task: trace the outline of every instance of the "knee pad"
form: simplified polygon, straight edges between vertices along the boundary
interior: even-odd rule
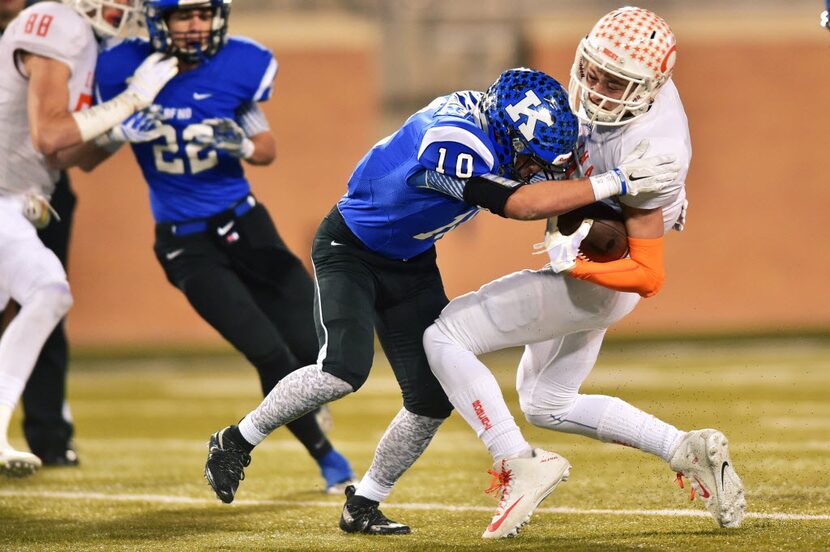
[[[36,312],[41,316],[57,321],[63,318],[69,310],[73,304],[73,297],[66,282],[53,282],[41,286],[37,288],[24,300],[21,309],[27,309]]]
[[[549,429],[556,424],[555,420],[551,415],[547,414],[534,414],[524,413],[525,419],[531,424],[537,427]]]
[[[538,407],[530,404],[526,408],[534,413],[524,412],[526,420],[533,425],[541,428],[554,429],[566,419],[571,412],[579,396],[578,394],[568,395],[564,395],[548,397],[548,401],[543,407]]]

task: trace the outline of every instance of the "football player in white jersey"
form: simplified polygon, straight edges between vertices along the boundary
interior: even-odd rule
[[[724,434],[712,429],[684,432],[615,397],[579,394],[579,388],[594,366],[606,329],[631,311],[641,298],[657,294],[664,280],[663,253],[664,232],[683,228],[686,206],[684,183],[692,155],[687,120],[677,89],[670,78],[676,56],[676,42],[670,27],[656,15],[640,8],[625,7],[606,14],[579,44],[569,86],[571,105],[582,121],[575,158],[581,175],[602,174],[650,143],[650,153],[675,155],[683,168],[672,186],[655,193],[622,196],[611,203],[622,212],[628,235],[630,257],[602,264],[577,258],[578,248],[592,223],[586,222],[570,236],[562,236],[551,224],[543,245],[552,263],[541,270],[526,270],[506,276],[452,301],[423,336],[430,365],[457,410],[478,434],[494,458],[492,490],[501,489],[500,503],[483,537],[494,538],[516,535],[538,505],[568,474],[568,470],[550,470],[545,458],[528,444],[509,412],[494,376],[476,356],[508,347],[526,345],[516,376],[520,405],[528,421],[537,426],[630,446],[663,458],[673,470],[686,477],[720,526],[739,527],[745,504],[742,484],[734,470]]]
[[[48,224],[50,217],[49,197],[60,169],[82,161],[85,155],[98,149],[84,143],[114,128],[149,106],[161,87],[176,74],[176,60],[153,57],[135,71],[131,85],[125,92],[109,102],[91,108],[93,78],[98,51],[98,38],[113,36],[130,28],[136,0],[66,0],[66,3],[42,2],[25,9],[11,22],[0,40],[0,212],[0,309],[12,297],[20,306],[20,311],[0,338],[0,472],[12,476],[23,476],[35,472],[42,462],[32,454],[15,450],[8,442],[7,433],[10,417],[31,372],[43,343],[73,303],[63,267],[57,258],[37,237],[36,227]]]

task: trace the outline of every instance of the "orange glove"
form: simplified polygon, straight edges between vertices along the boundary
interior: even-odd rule
[[[646,298],[657,294],[663,285],[665,274],[664,264],[663,237],[648,239],[635,238],[629,237],[629,258],[603,263],[592,262],[579,259],[569,273],[573,277],[591,282],[614,290],[626,292],[635,292]]]

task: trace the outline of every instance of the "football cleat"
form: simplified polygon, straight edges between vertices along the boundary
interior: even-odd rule
[[[713,429],[690,431],[683,439],[674,453],[670,462],[671,469],[677,472],[677,482],[683,489],[683,476],[689,480],[691,487],[691,501],[697,496],[701,498],[720,527],[735,528],[741,526],[746,506],[743,484],[736,472],[729,454],[727,438],[720,432]]]
[[[204,471],[205,477],[219,499],[225,503],[232,503],[240,481],[245,479],[244,468],[250,465],[251,455],[240,445],[224,434],[233,426],[229,426],[211,435],[208,444],[209,452]]]
[[[533,457],[506,459],[496,462],[493,470],[487,470],[494,477],[491,486],[485,492],[490,493],[501,491],[498,507],[490,523],[482,535],[482,539],[516,537],[524,525],[528,523],[536,507],[550,494],[555,490],[559,483],[568,479],[571,466],[567,460],[557,454],[536,448],[533,452]]]
[[[64,449],[53,450],[47,453],[38,453],[38,457],[42,459],[42,465],[45,467],[76,467],[80,465],[79,457],[74,449],[71,445]]]
[[[361,533],[375,535],[402,534],[408,534],[412,531],[409,526],[389,520],[380,510],[377,502],[366,500],[367,504],[359,504],[355,499],[355,488],[352,484],[344,489],[347,499],[342,511],[339,523],[340,530],[349,533]]]
[[[16,450],[9,446],[5,448],[0,449],[0,473],[9,477],[26,477],[35,473],[42,465],[41,460],[33,454]]]
[[[326,484],[326,493],[336,495],[343,494],[349,485],[356,485],[357,482],[351,467],[347,459],[333,448],[323,457],[317,460],[321,473],[325,480]]]

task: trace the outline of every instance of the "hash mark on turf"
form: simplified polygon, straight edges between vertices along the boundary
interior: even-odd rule
[[[112,494],[92,492],[22,491],[0,490],[0,497],[25,498],[37,498],[125,502],[143,502],[173,504],[218,504],[218,500],[183,496],[142,494]],[[668,509],[587,509],[564,507],[546,507],[536,509],[537,513],[591,515],[636,516],[695,517],[710,517],[708,511]],[[341,501],[242,500],[237,500],[231,505],[222,507],[245,506],[263,506],[341,508]],[[429,503],[390,503],[388,507],[406,510],[440,510],[454,512],[492,512],[492,506],[456,505]],[[745,518],[784,520],[830,520],[830,514],[818,514],[747,512]]]

